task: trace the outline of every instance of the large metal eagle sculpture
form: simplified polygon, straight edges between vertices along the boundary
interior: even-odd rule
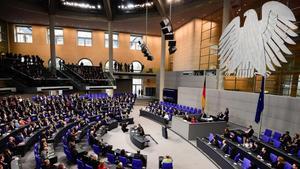
[[[270,71],[275,71],[275,67],[281,67],[281,62],[287,63],[287,61],[284,54],[291,55],[291,51],[286,47],[285,43],[295,45],[295,42],[289,37],[296,37],[297,35],[293,30],[297,29],[297,27],[294,23],[296,20],[292,11],[282,3],[274,1],[269,1],[262,6],[262,19],[258,21],[257,13],[253,8],[244,13],[245,19],[243,27],[240,27],[240,17],[235,17],[224,30],[221,36],[219,46],[219,53],[220,67],[225,73],[225,75],[235,75],[238,77],[242,77],[246,78],[253,77],[256,73],[264,76],[270,74]]]

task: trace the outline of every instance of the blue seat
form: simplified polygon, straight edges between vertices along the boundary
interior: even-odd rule
[[[276,140],[279,141],[281,136],[281,133],[277,132],[274,132],[274,134],[272,138],[272,141]]]
[[[214,135],[211,133],[210,132],[209,136],[208,140],[209,138],[209,142],[210,142],[214,139]]]
[[[272,133],[272,130],[269,129],[265,129],[264,134],[266,136],[271,137]]]
[[[77,168],[80,169],[85,169],[85,165],[84,164],[81,160],[78,159],[76,160],[77,164]]]
[[[42,163],[42,161],[40,157],[38,156],[35,157],[36,163],[36,169],[41,169]]]
[[[243,141],[242,137],[238,136],[237,137],[237,141],[239,144],[243,144]]]
[[[115,164],[115,155],[110,153],[107,153],[106,155],[109,163],[114,164]]]
[[[284,168],[285,169],[292,169],[292,165],[290,163],[286,162],[285,161]]]
[[[127,158],[123,156],[119,156],[119,161],[122,162],[123,166],[126,167],[127,167],[128,163],[128,159]]]
[[[249,159],[245,158],[244,157],[242,167],[243,169],[247,169],[251,167],[251,161]]]
[[[95,145],[92,146],[94,152],[98,155],[101,153],[101,150],[99,146]]]
[[[277,161],[277,156],[275,154],[271,153],[270,154],[270,160],[274,165]]]
[[[300,158],[300,150],[298,150],[297,157]]]
[[[142,169],[143,165],[141,160],[139,159],[133,159],[132,162],[132,169]]]
[[[223,144],[220,140],[218,140],[218,144],[219,148],[221,148]]]
[[[270,139],[271,138],[265,135],[263,135],[261,139],[263,142],[268,143],[269,143]]]
[[[163,163],[162,165],[162,169],[173,169],[173,163]]]
[[[89,165],[85,165],[85,168],[83,169],[93,169],[93,167]]]
[[[276,148],[280,148],[281,144],[281,142],[277,140],[273,140],[273,146]]]
[[[234,161],[237,162],[239,161],[240,157],[240,153],[239,153],[234,157]]]

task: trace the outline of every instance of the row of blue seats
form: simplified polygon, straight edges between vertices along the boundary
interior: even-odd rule
[[[36,169],[41,169],[42,165],[42,160],[39,153],[39,145],[37,142],[34,146],[34,153],[36,165]]]
[[[265,143],[273,143],[273,145],[275,148],[279,148],[281,147],[281,143],[280,139],[282,135],[282,134],[276,131],[275,131],[273,135],[272,136],[273,131],[270,129],[265,129],[264,133],[263,134],[262,136],[261,134],[261,141]],[[291,149],[291,153],[290,151],[289,153],[293,154],[297,152],[297,155],[299,159],[300,157],[300,150],[297,150]]]
[[[247,158],[244,157],[242,161],[242,168],[245,169],[251,168],[251,161]],[[276,164],[277,162],[278,156],[274,155],[276,154],[270,153],[270,159],[273,164]],[[241,155],[242,154],[238,153],[237,154],[233,159],[236,163],[240,162],[241,160]],[[288,162],[285,162],[284,167],[284,169],[292,169],[292,165]],[[208,138],[210,143],[211,142],[212,142],[214,138],[214,135],[211,133],[210,133]],[[227,152],[225,153],[230,155],[232,151],[232,149],[233,148],[229,147]],[[218,140],[218,147],[222,147],[223,145],[222,141],[220,140]],[[238,143],[241,144],[243,143],[242,139],[237,139]]]
[[[85,98],[94,99],[98,99],[107,98],[108,96],[108,94],[106,93],[93,93],[91,94],[85,94],[80,96],[80,98]]]
[[[174,108],[181,111],[190,113],[191,114],[201,114],[201,109],[199,109],[192,107],[181,105],[173,103],[165,102],[160,102],[160,105],[164,106],[164,109],[169,108]]]

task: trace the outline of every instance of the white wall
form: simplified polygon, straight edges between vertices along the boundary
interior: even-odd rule
[[[258,132],[258,124],[254,123],[255,116],[258,97],[258,93],[239,92],[233,91],[220,90],[212,89],[207,89],[207,112],[210,114],[215,114],[220,111],[224,111],[227,106],[230,111],[230,122],[243,126],[247,126],[252,124],[256,132]],[[289,97],[285,96],[265,95],[265,108],[262,117],[262,131],[266,128],[270,128],[282,132],[289,130],[292,134],[296,132],[300,132],[300,98]],[[202,88],[178,87],[178,102],[179,104],[191,106],[200,108],[201,100]]]

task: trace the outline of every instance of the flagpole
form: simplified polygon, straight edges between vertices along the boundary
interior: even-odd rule
[[[262,125],[263,118],[264,108],[260,116],[259,131],[258,136],[259,140],[261,136],[260,137],[261,133]],[[264,82],[263,91],[265,91],[265,87],[266,83],[265,84],[266,80],[267,77],[264,75],[264,78],[261,79],[265,81]],[[264,101],[265,103],[265,98]]]

